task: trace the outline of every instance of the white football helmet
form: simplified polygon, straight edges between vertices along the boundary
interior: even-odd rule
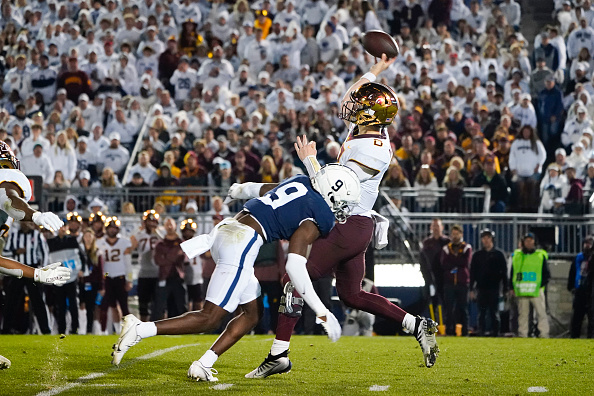
[[[334,163],[323,166],[311,179],[313,187],[322,195],[337,219],[340,223],[344,223],[349,216],[352,210],[360,200],[361,191],[359,179],[355,172],[346,166]]]

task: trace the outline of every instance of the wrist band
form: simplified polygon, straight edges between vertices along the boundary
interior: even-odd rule
[[[377,81],[376,80],[376,75],[370,72],[366,72],[361,78],[363,78],[367,79],[371,82]]]

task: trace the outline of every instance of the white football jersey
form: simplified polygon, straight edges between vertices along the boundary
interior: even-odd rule
[[[153,234],[149,234],[144,230],[139,230],[134,236],[138,244],[136,250],[139,255],[139,259],[140,269],[138,275],[139,278],[157,278],[159,273],[159,268],[155,263],[153,257],[154,246],[163,238],[159,233],[155,232]]]
[[[363,169],[378,174],[367,180],[361,182],[361,196],[360,201],[351,214],[357,215],[371,216],[370,212],[373,207],[379,193],[379,187],[382,179],[385,173],[388,168],[393,155],[389,139],[385,130],[380,135],[372,134],[353,134],[356,124],[351,124],[348,136],[341,148],[338,159],[338,163],[342,165],[346,165],[350,162],[356,163]]]
[[[14,169],[0,169],[0,183],[5,182],[11,182],[15,184],[19,187],[23,194],[24,199],[28,202],[32,196],[31,184],[27,178],[20,170]]]
[[[114,278],[128,275],[128,270],[126,261],[124,257],[125,251],[131,247],[131,243],[129,239],[119,237],[114,244],[110,244],[105,237],[102,238],[97,240],[97,246],[104,258],[104,271],[106,276],[110,278]]]

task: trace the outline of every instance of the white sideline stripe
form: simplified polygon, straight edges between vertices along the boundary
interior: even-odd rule
[[[77,379],[73,382],[38,393],[36,396],[54,396],[78,386],[83,385],[85,381],[91,380],[105,376],[109,372],[114,370],[116,368],[110,368],[109,370],[97,373],[90,373]],[[166,353],[174,351],[183,348],[201,345],[198,343],[193,344],[179,345],[159,350],[153,352],[139,357],[129,361],[128,366],[139,360],[145,360],[160,356]]]
[[[218,384],[211,387],[211,389],[216,390],[225,390],[230,388],[235,384],[228,384],[220,383],[222,384]]]
[[[390,387],[390,385],[373,385],[369,387],[369,391],[387,391]]]
[[[539,386],[535,386],[533,387],[529,387],[527,390],[528,392],[533,393],[543,393],[548,392],[548,389],[545,387]]]

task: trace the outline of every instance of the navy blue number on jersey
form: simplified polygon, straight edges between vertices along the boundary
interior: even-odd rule
[[[252,199],[245,204],[245,208],[257,219],[262,226],[266,234],[267,242],[282,239],[288,240],[305,219],[311,219],[316,222],[322,236],[327,235],[334,225],[335,221],[334,215],[320,194],[314,190],[308,177],[304,175],[298,175],[286,180],[260,198]]]

